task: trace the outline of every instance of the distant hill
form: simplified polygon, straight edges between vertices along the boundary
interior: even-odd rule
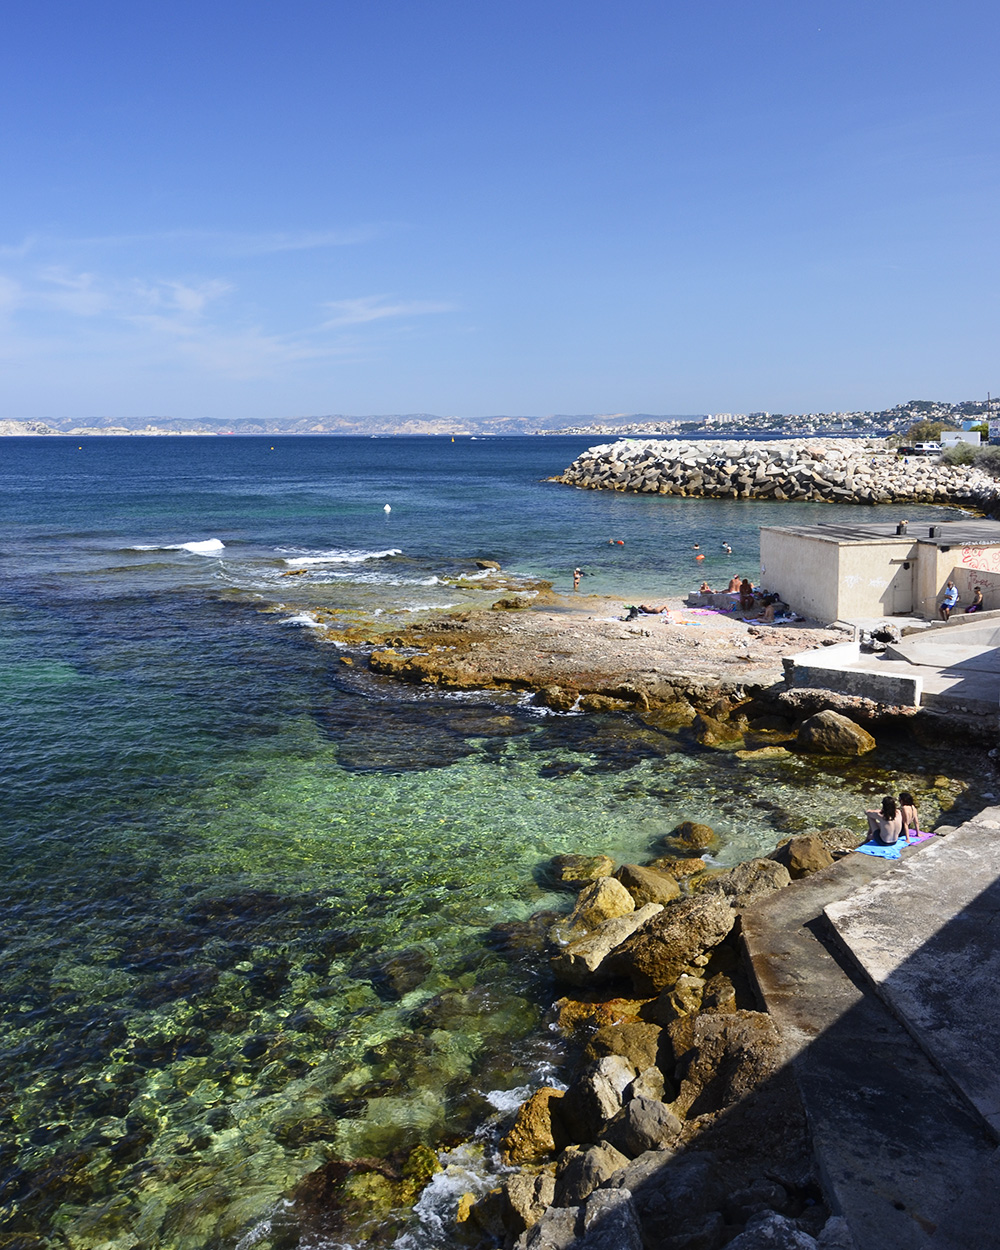
[[[654,417],[643,414],[518,416],[499,415],[482,418],[464,418],[418,413],[357,416],[333,415],[263,419],[222,420],[210,418],[174,418],[162,416],[139,417],[130,421],[117,417],[93,417],[85,421],[51,418],[46,423],[8,421],[0,424],[0,432],[25,434],[50,432],[78,435],[108,433],[164,434],[171,433],[251,434],[414,435],[523,435],[597,423],[616,429],[638,421],[673,423],[702,419],[698,417]]]

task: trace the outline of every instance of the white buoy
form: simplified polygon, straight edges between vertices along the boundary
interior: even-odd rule
[[[383,509],[385,513],[387,513],[391,512],[391,505],[387,504],[385,504]]]

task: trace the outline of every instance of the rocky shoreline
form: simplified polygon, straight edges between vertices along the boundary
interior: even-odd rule
[[[907,502],[972,507],[992,514],[1000,505],[1000,482],[979,469],[945,464],[926,457],[900,458],[879,440],[812,438],[765,442],[721,440],[673,441],[650,439],[629,439],[591,447],[552,481],[587,489],[605,489],[676,496],[876,504]]]
[[[664,1250],[845,1249],[851,1245],[843,1221],[830,1215],[812,1160],[808,1126],[772,1020],[755,999],[752,971],[740,945],[742,912],[794,880],[829,866],[863,839],[845,828],[784,841],[772,854],[727,871],[711,870],[699,856],[716,842],[711,828],[686,821],[663,840],[659,856],[646,865],[626,864],[617,869],[607,856],[565,855],[551,863],[552,878],[562,889],[579,891],[569,916],[551,917],[546,940],[552,969],[564,992],[554,1006],[557,1026],[567,1038],[573,1061],[568,1084],[539,1088],[523,1103],[501,1145],[503,1163],[511,1169],[498,1186],[480,1198],[468,1193],[458,1204],[456,1238],[468,1245],[503,1246],[510,1250],[636,1250],[653,1245]]]

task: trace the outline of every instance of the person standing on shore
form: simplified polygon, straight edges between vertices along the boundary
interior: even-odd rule
[[[959,593],[953,581],[948,580],[946,584],[945,594],[939,609],[941,617],[943,621],[948,621],[952,611],[958,603]]]

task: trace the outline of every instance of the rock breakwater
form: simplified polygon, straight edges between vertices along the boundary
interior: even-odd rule
[[[1000,483],[981,470],[965,466],[953,466],[928,457],[900,457],[873,439],[779,439],[767,442],[712,440],[682,442],[663,440],[623,440],[587,449],[561,474],[549,480],[577,487],[682,496],[871,504],[903,502],[968,506],[994,513],[1000,505]]]

